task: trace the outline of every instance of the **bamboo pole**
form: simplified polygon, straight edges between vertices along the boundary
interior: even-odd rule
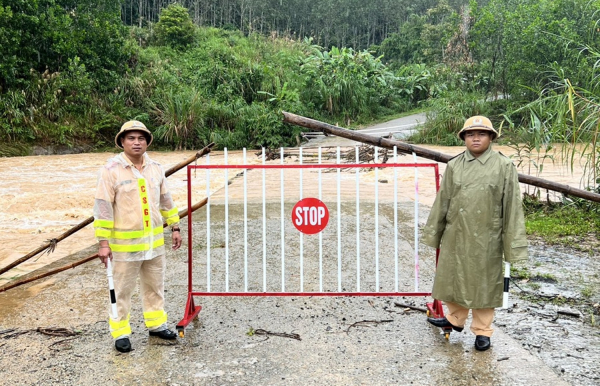
[[[59,273],[68,269],[74,268],[78,266],[93,260],[98,257],[97,253],[90,256],[84,258],[75,262],[44,273],[36,276],[32,277],[13,283],[6,285],[0,288],[0,293],[8,290],[22,285],[34,281]],[[190,212],[193,212],[207,204],[209,198],[204,198],[204,199],[193,205]],[[188,214],[188,210],[187,208],[179,212],[179,217],[182,218],[186,217]],[[167,227],[167,223],[163,223],[163,228]]]
[[[452,156],[395,140],[373,136],[346,129],[301,116],[286,112],[282,112],[284,116],[283,122],[321,131],[328,134],[334,135],[379,147],[389,149],[396,147],[399,152],[411,154],[414,153],[418,156],[439,162],[446,163],[452,159]],[[600,202],[600,194],[543,179],[541,178],[519,173],[519,182],[546,189],[596,202]]]
[[[53,252],[56,247],[57,243],[63,240],[82,229],[94,221],[94,217],[92,216],[55,238],[49,240],[44,244],[35,250],[22,257],[2,268],[0,268],[0,275],[1,275],[22,263],[42,252],[48,250],[48,253]],[[211,149],[215,144],[211,143],[187,159],[172,167],[165,172],[165,176],[168,177],[192,162],[205,155],[210,153]]]

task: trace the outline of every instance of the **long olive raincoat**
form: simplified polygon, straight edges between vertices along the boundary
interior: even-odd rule
[[[424,244],[441,249],[432,294],[433,298],[458,304],[468,309],[493,308],[502,306],[503,280],[503,257],[508,262],[528,259],[528,254],[523,211],[517,171],[510,159],[492,150],[492,146],[476,159],[468,150],[451,160],[448,164],[424,231],[422,240]]]

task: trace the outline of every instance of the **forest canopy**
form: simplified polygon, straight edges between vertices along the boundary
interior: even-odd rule
[[[596,111],[598,47],[600,1],[588,0],[420,0],[381,0],[368,2],[355,0],[183,0],[176,2],[165,0],[0,0],[0,137],[5,144],[0,155],[21,153],[32,144],[57,143],[68,147],[83,146],[93,149],[111,145],[114,132],[125,119],[143,119],[156,134],[156,145],[171,148],[199,147],[213,141],[225,148],[298,145],[300,129],[282,124],[279,112],[283,109],[352,128],[417,108],[427,109],[431,117],[418,141],[453,144],[458,126],[471,114],[487,114],[503,128],[505,141],[531,139],[539,147],[554,140],[590,141],[597,133],[597,119],[588,118]]]

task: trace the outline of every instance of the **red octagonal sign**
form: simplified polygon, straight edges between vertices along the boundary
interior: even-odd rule
[[[325,228],[328,223],[329,217],[329,212],[327,207],[323,202],[316,198],[305,198],[297,202],[292,211],[292,221],[295,227],[301,232],[305,234],[315,234],[320,232]]]

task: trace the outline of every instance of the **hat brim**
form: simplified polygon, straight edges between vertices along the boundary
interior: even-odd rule
[[[147,147],[148,145],[149,147],[153,140],[153,135],[150,133],[143,130],[139,128],[132,128],[132,129],[120,132],[116,135],[115,140],[115,144],[118,148],[123,149],[121,142],[123,135],[129,132],[134,131],[138,131],[142,133],[145,137],[147,142]]]
[[[490,133],[491,133],[492,138],[490,139],[495,140],[499,136],[498,132],[486,126],[471,126],[471,127],[461,130],[458,134],[459,138],[464,141],[465,139],[465,133],[469,131],[479,130],[482,131],[486,131]]]

